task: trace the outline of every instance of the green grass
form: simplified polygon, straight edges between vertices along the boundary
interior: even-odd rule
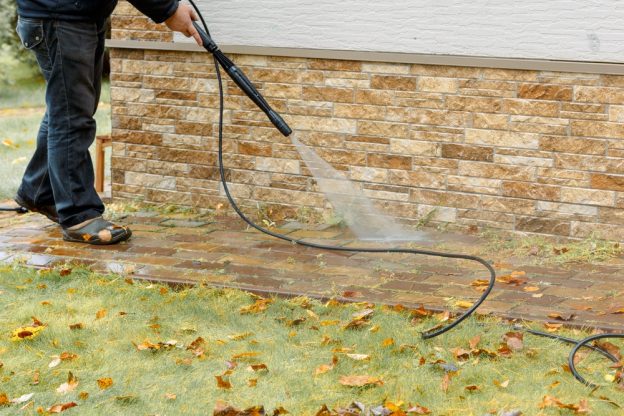
[[[525,335],[524,348],[507,358],[481,356],[459,361],[451,351],[457,347],[468,349],[468,340],[480,333],[480,348],[496,351],[509,327],[492,318],[479,322],[471,319],[455,330],[431,341],[422,341],[418,332],[438,322],[435,317],[411,325],[408,314],[377,307],[368,326],[358,331],[343,328],[353,315],[367,305],[328,305],[304,299],[274,301],[263,313],[240,314],[240,308],[254,303],[254,297],[243,292],[200,287],[176,291],[160,285],[137,282],[130,284],[121,276],[101,276],[79,268],[62,277],[58,270],[41,273],[16,266],[7,266],[0,270],[0,362],[0,392],[12,399],[33,392],[32,403],[18,414],[32,415],[57,403],[76,402],[78,407],[67,410],[66,414],[93,415],[125,414],[210,415],[218,399],[240,408],[262,405],[270,412],[281,405],[293,415],[314,415],[325,403],[329,408],[346,407],[354,401],[377,406],[386,401],[419,404],[431,409],[433,415],[481,415],[519,409],[526,415],[562,415],[574,413],[556,408],[538,408],[545,395],[555,396],[565,403],[577,403],[586,398],[594,415],[622,414],[605,397],[624,406],[622,395],[612,384],[593,392],[573,379],[563,368],[570,347],[551,340]],[[47,325],[35,339],[10,341],[11,330],[31,323],[33,316]],[[580,368],[600,383],[611,370],[604,361],[593,356],[586,358]],[[339,383],[340,376],[365,375],[382,378],[384,385],[364,388],[346,387]],[[134,347],[148,340],[153,343],[176,340],[176,347],[152,352]],[[78,378],[78,387],[65,395],[55,392],[71,372]],[[215,377],[227,371],[227,361],[239,363],[227,377],[233,388],[218,388]],[[205,358],[198,358],[185,348],[198,337],[205,339]],[[443,361],[458,367],[446,393],[440,387],[445,374]],[[333,349],[349,348],[352,352],[370,355],[370,361],[355,361]],[[78,356],[49,369],[49,363],[66,351]],[[334,368],[315,377],[318,366],[331,363],[333,354],[339,358]],[[0,415],[16,414],[22,404],[0,407]],[[101,391],[96,380],[111,377],[113,386]],[[250,372],[247,365],[263,363],[269,372]],[[232,359],[233,355],[254,351],[259,355],[245,359]],[[69,324],[83,323],[83,330],[70,330]],[[258,379],[255,387],[248,386],[248,379]],[[384,348],[383,344],[389,337],[395,343]],[[465,386],[477,385],[480,390],[468,391]],[[584,334],[563,332],[579,339]],[[107,311],[99,320],[97,311]],[[175,394],[176,399],[168,399],[165,394]],[[32,382],[38,372],[38,384]],[[305,317],[301,323],[292,322]]]
[[[41,119],[45,111],[45,85],[41,77],[33,73],[33,71],[19,65],[13,68],[15,73],[11,78],[11,83],[0,88],[0,175],[3,179],[0,183],[0,200],[13,197],[20,183],[23,173],[34,150],[36,137]],[[110,90],[108,80],[103,85],[101,103],[95,117],[98,128],[98,134],[109,134],[111,130],[110,109]],[[19,73],[28,75],[23,77]]]
[[[624,248],[619,243],[602,239],[595,235],[589,237],[582,240],[558,242],[556,237],[540,236],[531,235],[523,237],[516,235],[506,234],[498,230],[489,230],[481,234],[487,241],[488,251],[507,257],[521,256],[529,262],[546,265],[547,264],[586,263],[596,263],[603,262],[623,254]]]

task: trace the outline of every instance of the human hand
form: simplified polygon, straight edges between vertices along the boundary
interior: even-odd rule
[[[191,6],[184,4],[179,4],[179,5],[175,13],[164,22],[169,29],[181,33],[187,37],[193,37],[199,46],[203,46],[203,43],[199,34],[193,25],[193,21],[198,20],[198,17],[194,10]]]

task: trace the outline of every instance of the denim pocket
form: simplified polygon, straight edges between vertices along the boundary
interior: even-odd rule
[[[23,46],[28,49],[33,49],[40,45],[44,41],[43,21],[36,19],[28,19],[20,17],[19,16],[16,30]]]

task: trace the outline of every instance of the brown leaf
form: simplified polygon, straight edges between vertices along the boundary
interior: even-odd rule
[[[606,351],[612,355],[619,360],[621,360],[622,356],[620,348],[614,344],[611,343],[607,341],[602,341],[598,340],[594,342],[594,345]]]
[[[79,330],[84,329],[84,324],[82,323],[78,323],[74,324],[70,324],[69,326],[70,330]]]
[[[542,402],[537,406],[542,409],[549,407],[555,407],[561,409],[573,410],[576,414],[584,414],[589,413],[590,410],[586,399],[581,400],[579,404],[568,404],[564,403],[556,397],[547,395],[542,398]]]
[[[248,367],[249,370],[252,371],[256,372],[261,371],[267,371],[268,373],[268,368],[266,364],[260,363],[262,364],[253,364]]]
[[[33,376],[33,381],[32,379],[31,385],[38,385],[40,381],[40,374],[39,370],[35,370]]]
[[[101,319],[105,317],[107,313],[107,311],[106,309],[102,309],[102,310],[97,311],[96,315],[96,319]]]
[[[224,380],[222,376],[215,376],[217,383],[217,387],[223,389],[231,389],[232,387],[231,383],[227,380]]]
[[[366,375],[353,375],[349,376],[341,376],[339,380],[340,384],[346,386],[354,387],[375,386],[380,386],[384,384],[382,380],[379,378]]]
[[[458,301],[454,304],[458,307],[464,309],[468,309],[473,306],[473,303],[469,301],[465,301],[461,300],[463,301]]]
[[[272,303],[272,299],[267,299],[261,298],[256,300],[254,304],[240,308],[240,313],[242,314],[246,314],[259,313],[264,311],[267,309],[268,305]]]
[[[326,405],[323,405],[321,409],[314,415],[317,416],[332,416],[330,411],[327,407]]]
[[[479,335],[474,336],[469,342],[469,345],[470,349],[476,349],[481,340],[481,336]]]
[[[417,404],[418,405],[411,406],[407,411],[407,413],[411,413],[419,415],[427,415],[431,413],[431,411],[427,408],[423,406],[421,406]]]
[[[11,403],[6,393],[0,393],[0,406],[10,406],[11,404]]]
[[[97,380],[98,387],[102,390],[105,390],[109,388],[113,385],[113,381],[112,378],[107,377],[105,378],[101,378]]]
[[[448,373],[446,373],[443,378],[441,384],[441,388],[444,393],[447,393],[449,388],[451,379],[451,375]]]
[[[544,326],[548,333],[549,332],[557,332],[563,325],[564,324],[545,323],[544,322]]]
[[[315,371],[315,376],[326,373],[327,372],[333,370],[333,369],[338,362],[338,358],[335,354],[332,358],[332,363],[330,364],[324,364],[318,367]]]
[[[461,348],[455,348],[450,351],[454,354],[454,355],[456,359],[464,361],[469,359],[470,357],[471,351],[466,350]]]
[[[71,274],[72,273],[72,269],[68,267],[64,267],[59,270],[59,274],[61,277],[65,277]]]
[[[73,402],[68,402],[70,403],[59,404],[55,404],[46,410],[50,413],[60,413],[68,409],[73,407],[78,406],[77,403]]]
[[[471,392],[480,390],[480,387],[476,385],[467,385],[469,386],[465,386],[465,390],[466,390]]]
[[[523,332],[509,332],[504,335],[503,340],[505,341],[508,348],[513,351],[518,351],[524,349],[523,338]]]
[[[273,415],[273,416],[277,416],[285,414],[289,414],[290,412],[285,409],[281,406],[274,410]]]
[[[245,359],[253,357],[255,357],[261,354],[260,352],[244,352],[242,353],[236,354],[231,357],[231,360],[234,361],[238,359]]]
[[[75,354],[70,352],[64,352],[59,356],[60,360],[65,361],[70,361],[75,359],[79,356]]]
[[[79,397],[81,400],[85,400],[89,397],[89,393],[84,391],[79,393]]]
[[[561,321],[569,321],[573,320],[576,316],[576,314],[567,314],[563,315],[559,313],[552,313],[548,314],[548,316],[549,318]]]

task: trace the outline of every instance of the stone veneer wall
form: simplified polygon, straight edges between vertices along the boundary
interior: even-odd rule
[[[586,237],[595,232],[609,239],[624,240],[624,76],[384,63],[241,55],[232,57],[254,81],[274,108],[283,114],[301,141],[314,147],[324,159],[363,185],[365,192],[387,211],[402,219],[415,220],[432,211],[433,222],[449,222],[471,230],[488,227],[572,237]],[[218,101],[216,77],[210,56],[203,53],[116,49],[112,51],[112,92],[113,134],[112,185],[113,197],[207,207],[226,203],[219,185],[216,157],[217,109]],[[324,209],[326,202],[288,139],[281,136],[231,82],[226,82],[225,161],[233,193],[242,204],[253,208],[259,203],[272,207],[276,214],[293,215],[300,206]],[[113,23],[113,38],[171,41],[171,34],[141,17],[124,1],[117,9]]]

